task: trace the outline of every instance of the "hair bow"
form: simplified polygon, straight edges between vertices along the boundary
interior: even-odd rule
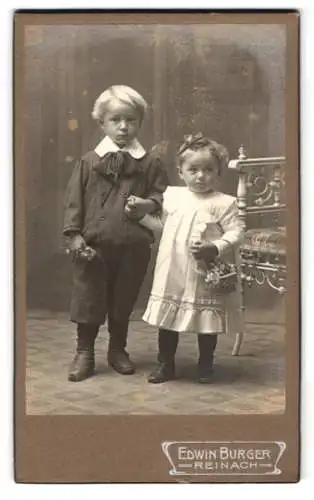
[[[201,146],[206,144],[206,141],[202,133],[203,132],[198,132],[198,133],[186,135],[184,137],[184,141],[183,143],[180,147],[177,153],[177,156],[181,154],[188,149],[189,149],[195,146]]]

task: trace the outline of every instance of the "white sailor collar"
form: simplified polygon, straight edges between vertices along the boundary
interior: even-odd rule
[[[128,146],[121,148],[116,144],[106,135],[96,147],[95,151],[98,156],[101,157],[110,152],[125,151],[129,153],[134,159],[140,159],[144,157],[146,153],[145,149],[142,146],[137,139],[133,139],[133,140]]]

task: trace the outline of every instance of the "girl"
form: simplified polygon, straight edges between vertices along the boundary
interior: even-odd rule
[[[69,381],[82,381],[94,374],[94,345],[100,325],[104,323],[107,316],[109,333],[108,362],[120,374],[132,374],[136,370],[126,350],[128,323],[149,263],[153,233],[138,222],[145,214],[159,212],[162,202],[162,196],[167,184],[167,177],[159,159],[147,153],[137,139],[147,105],[142,96],[128,86],[115,85],[103,92],[96,101],[92,115],[103,130],[104,137],[95,149],[85,154],[75,167],[67,189],[65,200],[65,216],[63,233],[68,239],[68,248],[74,259],[74,277],[71,307],[71,320],[77,324],[77,337],[76,354],[69,370]],[[127,203],[131,196],[137,196],[131,205]]]
[[[228,159],[226,148],[200,134],[187,137],[178,152],[179,174],[186,187],[169,187],[164,194],[164,227],[156,263],[152,289],[143,319],[151,324],[159,327],[158,344],[158,365],[147,380],[152,383],[162,383],[175,377],[175,357],[179,333],[197,333],[199,350],[199,382],[204,383],[212,382],[213,366],[213,357],[217,342],[217,335],[226,331],[226,321],[231,319],[230,312],[237,312],[240,305],[235,264],[235,251],[244,229],[239,217],[235,198],[218,191],[219,176]],[[142,221],[149,220],[149,215]],[[235,321],[237,314],[232,318]]]

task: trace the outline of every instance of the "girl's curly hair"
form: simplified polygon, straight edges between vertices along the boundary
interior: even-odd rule
[[[198,151],[202,150],[210,152],[210,154],[216,158],[218,166],[218,172],[220,176],[222,168],[226,167],[228,163],[229,157],[226,147],[209,138],[203,136],[201,132],[198,133],[184,136],[184,140],[177,152],[177,156],[179,161],[179,165],[182,165],[184,158],[184,153],[188,150],[194,151]]]

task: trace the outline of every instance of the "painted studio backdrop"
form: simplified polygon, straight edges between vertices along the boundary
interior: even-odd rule
[[[94,100],[105,88],[113,84],[124,84],[132,86],[144,96],[151,106],[139,138],[147,150],[157,145],[165,161],[172,184],[179,184],[174,163],[174,156],[178,143],[185,133],[201,131],[226,145],[232,158],[237,157],[239,145],[244,144],[249,156],[269,156],[284,155],[284,107],[285,37],[284,28],[278,25],[211,25],[165,26],[156,25],[82,26],[30,26],[25,29],[24,116],[27,236],[28,307],[67,311],[69,307],[71,276],[69,258],[64,253],[62,234],[64,192],[75,161],[101,138],[100,132],[91,117]],[[223,176],[223,190],[235,195],[237,178],[226,172]],[[144,305],[151,281],[153,259],[138,302],[140,310]]]

